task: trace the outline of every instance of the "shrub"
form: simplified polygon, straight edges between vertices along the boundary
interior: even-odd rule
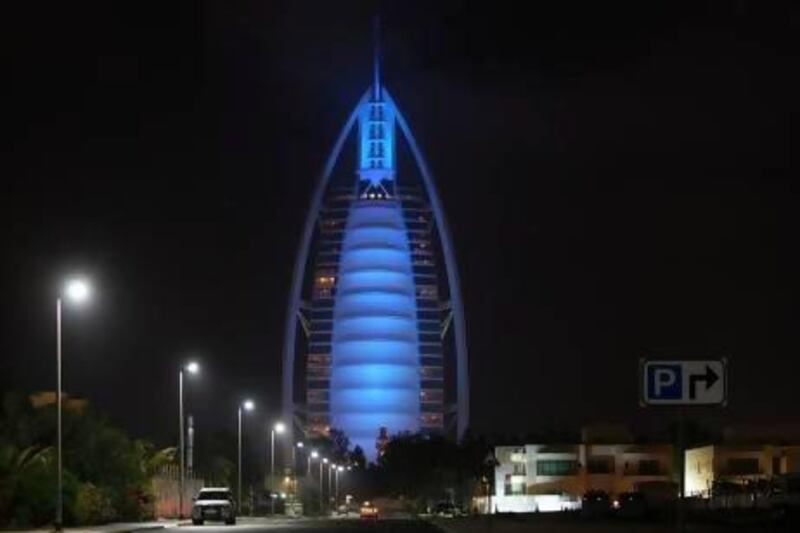
[[[105,523],[114,519],[115,515],[114,510],[112,506],[110,497],[106,490],[91,483],[82,483],[78,490],[74,506],[74,513],[77,523],[82,525],[97,524]]]

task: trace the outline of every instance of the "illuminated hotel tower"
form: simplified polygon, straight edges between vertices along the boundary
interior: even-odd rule
[[[373,83],[352,112],[336,142],[316,186],[297,256],[287,315],[283,357],[283,414],[305,433],[325,433],[330,428],[342,429],[353,444],[360,445],[369,459],[376,457],[376,439],[383,427],[389,435],[401,432],[439,432],[461,437],[467,425],[469,400],[465,327],[458,276],[450,234],[432,176],[407,123],[380,78],[379,53],[375,50]],[[414,162],[397,169],[398,155]],[[345,147],[357,153],[355,159],[343,156]],[[355,176],[344,167],[346,161],[356,166]]]

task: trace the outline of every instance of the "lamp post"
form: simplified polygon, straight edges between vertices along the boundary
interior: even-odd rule
[[[271,430],[270,461],[270,490],[274,490],[275,474],[275,437],[276,433],[281,434],[286,430],[285,424],[279,421],[273,425]],[[274,514],[275,498],[271,498],[271,514]]]
[[[275,437],[276,433],[281,434],[285,431],[286,427],[282,422],[278,422],[273,425],[271,432],[270,460],[270,477],[272,478],[271,483],[274,483],[275,469]]]
[[[292,462],[291,469],[293,474],[296,474],[297,466],[297,460],[296,449],[304,449],[304,444],[302,441],[298,441],[292,449]]]
[[[308,495],[310,496],[311,492],[310,490],[312,478],[311,470],[311,466],[312,460],[316,459],[320,456],[317,451],[312,449],[307,455],[307,466],[306,479],[305,483],[308,488]],[[308,503],[310,506],[310,498],[306,498],[308,499]]]
[[[322,514],[323,506],[323,500],[324,496],[323,489],[323,466],[328,463],[328,458],[322,458],[320,462],[319,483],[319,488],[320,494],[319,501],[320,507],[320,511]]]
[[[304,449],[304,444],[302,441],[298,441],[292,448],[292,455],[291,474],[293,483],[290,487],[291,490],[293,490],[293,495],[295,500],[300,492],[298,471],[297,464],[297,449]]]
[[[178,514],[180,519],[183,518],[185,483],[185,435],[184,412],[184,370],[191,374],[195,374],[199,371],[199,367],[198,363],[192,361],[182,366],[179,371],[179,389],[178,393],[179,399],[179,452],[180,456],[179,489],[179,510]]]
[[[336,471],[337,465],[333,463],[331,463],[328,468],[328,497],[327,499],[329,507],[330,503],[333,493],[332,488],[332,471]]]
[[[316,459],[320,456],[316,450],[312,450],[310,454],[308,454],[307,459],[307,476],[310,477],[311,475],[311,465],[312,459]]]
[[[62,309],[62,297],[58,296],[56,302],[57,362],[57,386],[56,390],[57,420],[57,495],[55,525],[56,531],[61,531],[63,524],[63,462],[62,439],[62,325],[61,321]],[[88,283],[81,279],[73,279],[66,283],[63,293],[69,301],[76,303],[82,303],[90,297],[90,289]]]
[[[344,467],[340,465],[335,469],[335,480],[334,503],[334,509],[338,505],[339,483],[339,473],[344,471]]]
[[[237,507],[239,511],[241,511],[242,485],[242,414],[243,410],[248,411],[252,411],[255,407],[253,400],[246,400],[240,404],[238,408],[238,467],[237,490]]]

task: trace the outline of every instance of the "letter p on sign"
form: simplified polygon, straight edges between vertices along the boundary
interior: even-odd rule
[[[682,369],[681,365],[661,364],[655,364],[647,366],[647,397],[653,400],[677,400],[682,398],[683,394],[683,388]]]

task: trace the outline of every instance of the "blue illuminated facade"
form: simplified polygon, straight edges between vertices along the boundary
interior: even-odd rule
[[[468,420],[468,383],[465,326],[457,271],[447,224],[428,168],[407,124],[387,90],[381,86],[377,59],[373,83],[351,114],[329,158],[315,191],[296,262],[288,310],[284,348],[284,415],[304,432],[325,433],[331,428],[340,429],[374,461],[378,432],[441,432],[462,435]],[[354,138],[357,154],[355,179],[337,169],[343,148]],[[417,169],[406,176],[397,176],[398,130]]]
[[[352,441],[364,447],[373,448],[378,429],[385,426],[390,432],[407,431],[417,432],[420,428],[420,373],[415,288],[408,237],[400,204],[396,199],[380,200],[358,199],[351,207],[342,244],[332,326],[332,354],[330,388],[330,426],[344,430]]]

